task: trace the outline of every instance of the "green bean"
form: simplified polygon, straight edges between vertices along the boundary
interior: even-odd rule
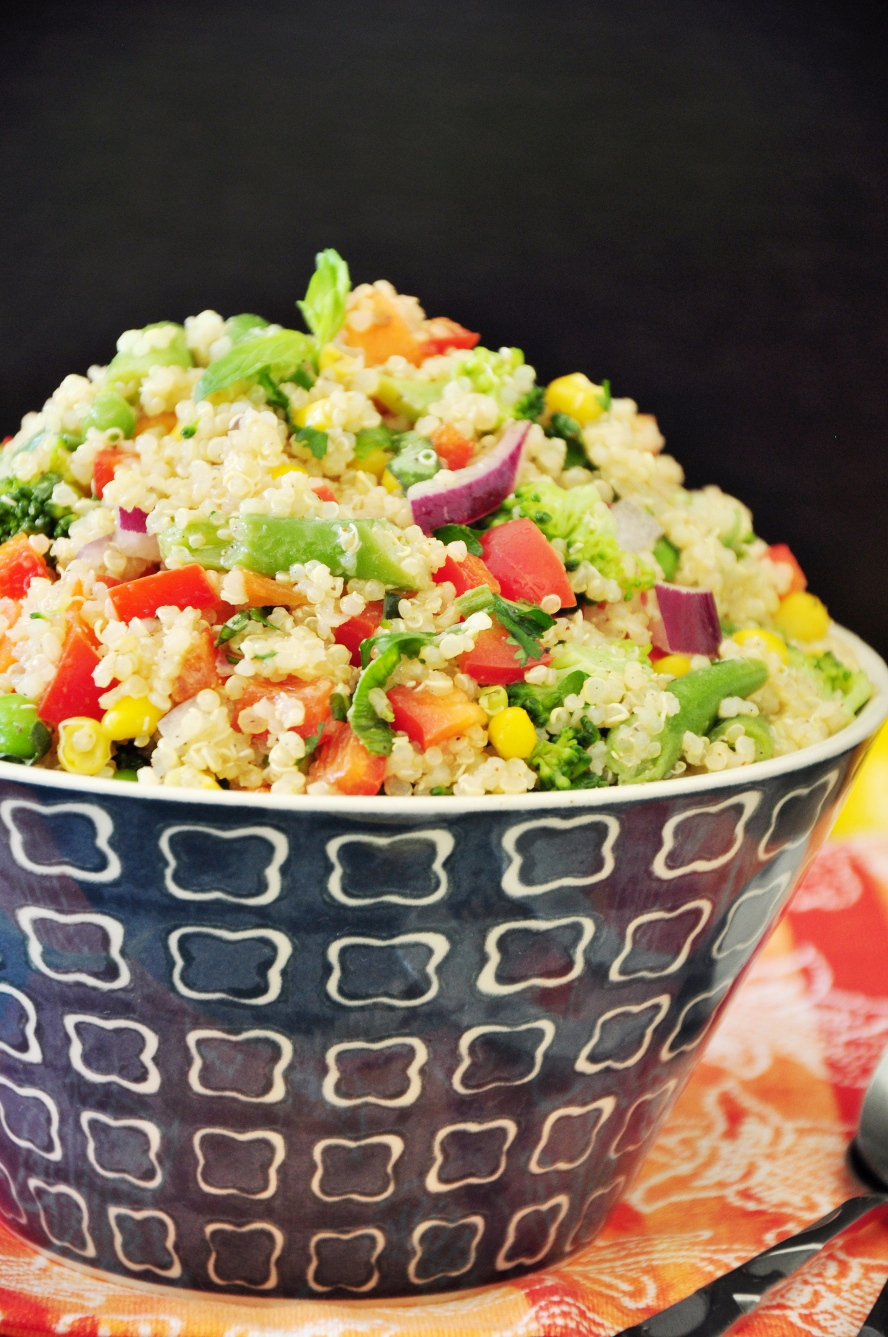
[[[738,716],[722,720],[709,732],[709,739],[714,742],[722,739],[733,725],[740,724],[746,736],[753,740],[755,747],[755,762],[766,760],[773,756],[774,736],[769,724],[762,716]]]
[[[738,658],[717,662],[703,669],[693,671],[671,682],[667,690],[679,700],[680,710],[668,718],[656,740],[660,745],[659,756],[636,764],[628,764],[621,755],[632,748],[632,718],[611,731],[608,737],[608,766],[618,774],[620,784],[656,781],[666,777],[681,756],[683,735],[688,731],[698,735],[706,735],[716,722],[721,701],[728,696],[746,697],[761,687],[768,677],[768,670],[764,662],[755,659]]]
[[[0,759],[28,764],[41,758],[48,751],[51,741],[51,734],[44,724],[39,720],[36,703],[13,693],[0,696]]]

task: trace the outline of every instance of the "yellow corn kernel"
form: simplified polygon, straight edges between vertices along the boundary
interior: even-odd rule
[[[92,776],[98,774],[109,762],[111,755],[111,738],[101,723],[89,717],[72,717],[59,723],[58,759],[61,765],[68,773]]]
[[[304,421],[301,425],[312,427],[318,430],[328,431],[333,425],[329,398],[322,398],[304,407]]]
[[[522,707],[507,707],[491,717],[488,724],[489,739],[501,757],[505,759],[518,758],[525,759],[530,756],[537,742],[536,732],[529,715]]]
[[[150,702],[147,697],[124,697],[117,701],[103,716],[102,725],[111,740],[116,741],[130,740],[143,734],[152,735],[156,729],[159,721],[165,712]]]
[[[382,474],[381,479],[381,483],[389,493],[400,493],[402,490],[401,485],[395,476],[394,476],[387,467]]]
[[[376,447],[370,451],[362,458],[355,461],[355,468],[373,475],[379,480],[385,472],[389,461],[392,457],[390,452],[381,447]]]
[[[680,653],[665,655],[654,663],[655,672],[659,674],[667,674],[677,677],[685,676],[691,669],[691,661],[689,657]]]
[[[787,646],[782,637],[770,631],[754,627],[748,627],[733,633],[732,638],[736,643],[742,645],[754,641],[760,641],[767,650],[778,655],[784,664],[789,664],[789,655]]]
[[[582,426],[595,422],[602,417],[604,411],[599,396],[603,396],[604,390],[602,386],[595,385],[582,373],[573,373],[558,378],[549,384],[545,393],[546,407],[549,413],[560,412],[572,417]]]
[[[320,351],[318,361],[320,371],[332,372],[336,379],[341,381],[348,377],[355,369],[356,359],[348,355],[333,343],[327,343]]]
[[[782,600],[774,620],[775,625],[782,634],[794,640],[805,642],[820,640],[827,635],[830,624],[830,617],[824,604],[814,595],[806,591],[794,591]]]
[[[286,462],[275,467],[271,472],[271,478],[277,479],[289,473],[296,472],[306,474],[307,470],[303,466],[299,465],[294,462]]]

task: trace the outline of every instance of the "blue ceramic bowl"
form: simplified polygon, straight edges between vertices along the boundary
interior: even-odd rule
[[[473,800],[314,799],[156,791],[0,765],[0,1210],[16,1233],[61,1256],[128,1278],[232,1294],[382,1297],[473,1286],[525,1272],[589,1241],[629,1182],[701,1053],[702,1043],[828,830],[854,769],[888,707],[888,668],[857,640],[853,643],[879,691],[852,726],[822,746],[736,772],[623,789]]]

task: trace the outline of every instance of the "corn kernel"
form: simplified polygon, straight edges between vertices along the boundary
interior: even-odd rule
[[[88,717],[72,717],[59,723],[58,759],[62,767],[70,773],[90,776],[97,775],[109,762],[111,755],[111,738],[101,723]]]
[[[387,467],[382,474],[380,481],[385,488],[390,493],[401,493],[401,485],[395,476],[394,476]]]
[[[277,479],[289,473],[296,472],[306,474],[307,472],[305,468],[293,462],[287,462],[279,465],[271,470],[271,478]]]
[[[318,356],[318,366],[321,371],[326,370],[331,367],[336,363],[343,359],[343,353],[332,343],[327,343],[321,349]]]
[[[111,740],[116,741],[130,740],[140,735],[153,734],[164,711],[150,702],[147,697],[124,697],[117,701],[103,716],[102,725]]]
[[[525,759],[530,756],[537,742],[536,732],[528,713],[521,707],[508,707],[492,716],[488,724],[488,733],[491,742],[501,757],[507,760],[513,758]]]
[[[309,426],[319,430],[328,430],[333,426],[329,398],[322,398],[304,406],[296,412],[295,419],[300,426]]]
[[[691,661],[689,657],[683,654],[677,653],[665,656],[654,663],[655,672],[659,674],[668,674],[674,677],[682,677],[691,670]]]
[[[736,643],[742,645],[754,641],[760,641],[767,650],[778,655],[784,664],[789,664],[789,655],[787,646],[782,637],[770,631],[754,627],[748,627],[733,633],[732,638]]]
[[[814,595],[806,591],[794,591],[782,600],[774,621],[777,628],[786,636],[794,640],[805,642],[819,640],[827,635],[830,624],[830,617],[824,604]]]
[[[389,461],[392,457],[390,452],[381,447],[377,447],[369,451],[363,458],[355,460],[355,468],[373,475],[379,480],[385,472]]]
[[[545,392],[546,407],[549,413],[560,412],[572,417],[582,426],[595,422],[602,417],[604,411],[600,398],[604,393],[603,387],[594,384],[582,373],[574,373],[558,378],[550,383]]]

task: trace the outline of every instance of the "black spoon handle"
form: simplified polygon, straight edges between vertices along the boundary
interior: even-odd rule
[[[788,1276],[817,1253],[824,1245],[866,1214],[888,1203],[888,1194],[869,1194],[850,1199],[820,1220],[704,1286],[689,1296],[657,1314],[618,1333],[615,1337],[720,1337],[742,1316],[751,1312],[769,1288]],[[888,1289],[887,1285],[862,1332],[861,1337],[888,1337]]]
[[[888,1337],[888,1282],[886,1282],[857,1337]]]

